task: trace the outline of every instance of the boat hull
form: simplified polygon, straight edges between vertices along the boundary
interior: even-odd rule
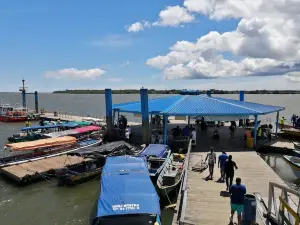
[[[296,150],[300,150],[300,143],[295,142],[293,143]]]
[[[288,164],[291,168],[294,174],[297,178],[300,178],[300,166],[296,164],[291,161],[291,156],[284,155],[283,157],[284,159]]]
[[[6,116],[4,115],[0,115],[0,122],[23,122],[27,120],[27,116],[13,117]]]

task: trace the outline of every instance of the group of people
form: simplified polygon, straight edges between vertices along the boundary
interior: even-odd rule
[[[205,179],[209,180],[213,180],[214,168],[217,163],[219,169],[220,167],[220,172],[221,176],[219,181],[224,182],[226,179],[226,191],[229,191],[231,198],[231,206],[230,221],[232,224],[234,213],[237,212],[238,221],[238,225],[242,224],[241,223],[242,214],[244,207],[244,196],[246,193],[246,189],[245,185],[241,184],[241,178],[236,178],[236,184],[232,184],[233,182],[235,172],[238,168],[236,164],[232,159],[232,155],[227,155],[224,149],[222,149],[222,153],[218,156],[218,164],[217,162],[217,158],[213,148],[210,148],[210,152],[206,155],[205,163],[208,162],[209,172],[209,176]]]
[[[300,117],[294,114],[293,114],[291,118],[291,122],[292,122],[294,128],[300,128]]]
[[[196,132],[195,128],[192,127],[192,125],[188,126],[185,126],[182,130],[178,125],[177,127],[172,129],[172,133],[175,140],[176,137],[184,136],[185,137],[191,137],[192,139],[196,139]]]

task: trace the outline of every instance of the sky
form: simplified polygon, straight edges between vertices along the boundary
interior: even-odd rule
[[[0,91],[17,91],[24,77],[28,89],[45,92],[68,89],[138,89],[142,87],[160,89],[197,89],[202,90],[213,89],[236,90],[277,89],[300,89],[300,0],[139,0],[94,0],[84,1],[74,0],[28,1],[14,0],[8,1],[0,0]]]

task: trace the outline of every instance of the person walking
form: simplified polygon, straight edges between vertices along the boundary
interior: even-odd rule
[[[225,179],[225,163],[228,157],[224,149],[222,150],[222,154],[219,155],[218,160],[218,168],[220,168],[220,172],[221,176],[220,181],[223,181],[224,183]]]
[[[242,213],[244,209],[244,196],[246,193],[246,189],[245,185],[241,184],[241,178],[236,178],[236,184],[233,184],[230,188],[231,200],[230,205],[231,203],[231,214],[229,219],[231,224],[233,223],[233,217],[236,210],[237,213],[238,225],[242,225],[241,224]]]
[[[209,177],[208,175],[207,179],[211,179],[212,181],[213,177],[214,170],[214,166],[216,163],[216,155],[213,148],[211,146],[210,151],[207,155],[205,160],[205,164],[208,159],[209,173]]]
[[[226,183],[226,190],[228,191],[232,184],[234,176],[234,168],[237,169],[238,169],[237,165],[236,164],[232,159],[232,155],[229,155],[228,159],[225,163],[224,169],[225,167]]]

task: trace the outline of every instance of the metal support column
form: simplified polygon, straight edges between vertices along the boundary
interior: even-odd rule
[[[112,134],[112,127],[113,129],[112,124],[112,90],[110,89],[105,89],[105,95],[106,111],[106,120],[108,136],[110,138]]]
[[[188,127],[190,124],[190,116],[188,116]]]
[[[142,127],[143,139],[143,143],[145,144],[149,144],[150,142],[149,118],[148,101],[148,90],[146,89],[140,89],[141,103],[142,122]]]
[[[24,90],[22,90],[22,104],[23,108],[26,108],[26,91]]]
[[[276,121],[276,131],[275,129],[276,137],[278,133],[279,121],[279,111],[277,112]]]
[[[37,114],[39,112],[38,108],[39,110],[38,101],[38,92],[36,91],[34,92],[35,100],[35,110]]]
[[[244,101],[244,91],[240,91],[240,101]]]
[[[167,140],[168,134],[167,135],[168,120],[168,116],[166,115],[163,116],[164,126],[164,135],[163,133],[164,144],[167,144]]]
[[[210,98],[211,94],[211,90],[207,90],[207,96],[209,96]]]
[[[115,120],[116,112],[117,111],[113,110],[112,123],[113,128],[115,124]]]
[[[254,130],[254,146],[256,146],[257,142],[257,133],[258,121],[258,117],[259,116],[255,115]]]

